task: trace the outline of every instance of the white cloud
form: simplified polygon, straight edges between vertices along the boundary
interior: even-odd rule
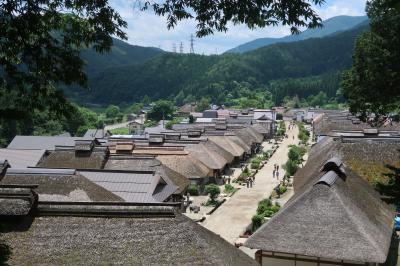
[[[128,42],[134,45],[160,47],[167,51],[171,51],[174,42],[178,51],[180,42],[182,42],[184,47],[184,51],[188,53],[190,36],[196,32],[196,25],[195,21],[188,20],[180,22],[175,28],[168,30],[166,24],[166,18],[157,16],[148,11],[144,12],[139,10],[135,0],[110,0],[111,5],[115,8],[128,23],[128,27],[126,30],[128,37]],[[278,26],[252,30],[243,25],[230,25],[228,32],[217,32],[213,35],[199,39],[195,38],[195,53],[206,54],[222,53],[227,50],[234,47],[257,38],[272,37],[282,37],[291,33],[288,27]],[[339,15],[364,15],[365,4],[366,0],[328,0],[322,7],[316,7],[318,14],[324,19]]]

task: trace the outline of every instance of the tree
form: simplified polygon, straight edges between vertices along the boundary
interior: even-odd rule
[[[257,1],[247,0],[243,0],[239,2],[235,0],[203,1],[178,0],[176,1],[166,1],[162,3],[155,1],[145,1],[142,10],[153,9],[156,14],[167,17],[167,27],[172,28],[177,25],[178,21],[194,18],[197,22],[197,36],[200,37],[211,34],[215,31],[228,31],[227,25],[229,21],[235,24],[244,24],[251,29],[273,25],[274,27],[280,24],[291,26],[292,33],[297,33],[299,27],[315,27],[320,26],[321,20],[312,8],[312,4],[321,5],[325,0],[290,0],[286,1],[282,0],[263,0]]]
[[[112,105],[110,105],[106,108],[105,113],[106,117],[109,118],[116,118],[120,112],[120,108],[118,106]]]
[[[400,98],[400,9],[395,7],[395,1],[391,0],[371,0],[367,2],[367,13],[370,19],[371,31],[363,34],[357,39],[353,59],[353,67],[343,75],[341,86],[350,106],[350,111],[354,113],[358,113],[365,118],[373,113],[377,116],[375,122],[378,122],[380,117],[394,110],[399,106]]]
[[[197,106],[196,107],[196,111],[200,112],[204,112],[202,111],[209,109],[211,105],[210,100],[210,98],[206,97],[202,97]]]
[[[209,194],[211,201],[215,201],[219,194],[220,194],[220,190],[219,186],[218,186],[215,184],[210,184],[205,186],[205,191],[208,195]]]
[[[173,114],[175,110],[175,107],[172,102],[165,100],[157,100],[151,110],[148,112],[147,116],[149,119],[158,121],[162,119],[171,119]]]
[[[179,106],[180,106],[184,104],[185,97],[185,95],[183,91],[184,90],[180,90],[178,94],[175,96],[174,100],[176,105]]]
[[[120,16],[106,1],[98,1],[90,0],[86,1],[68,0],[50,1],[52,0],[30,1],[5,0],[0,2],[0,34],[1,38],[0,47],[0,99],[8,99],[12,95],[14,102],[0,105],[0,118],[7,119],[21,119],[28,116],[31,109],[37,109],[42,111],[46,109],[58,114],[69,114],[72,108],[65,99],[58,86],[63,85],[77,84],[87,88],[87,79],[83,69],[84,62],[79,55],[80,49],[89,46],[99,52],[106,52],[111,48],[113,35],[126,40],[126,36],[122,29],[127,25]]]

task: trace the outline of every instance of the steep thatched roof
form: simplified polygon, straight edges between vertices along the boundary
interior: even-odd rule
[[[379,194],[364,180],[345,166],[335,167],[329,166],[313,175],[309,182],[303,186],[283,208],[280,212],[265,224],[248,239],[245,246],[262,250],[295,254],[330,259],[350,261],[383,263],[386,259],[391,241],[394,212],[390,207],[380,200]],[[324,166],[320,164],[320,169]]]
[[[387,138],[376,139],[364,138],[342,138],[326,137],[311,148],[307,164],[296,173],[294,177],[294,187],[296,191],[306,183],[313,176],[317,173],[321,164],[330,158],[335,156],[341,158],[346,166],[373,185],[377,182],[386,182],[386,175],[392,171],[385,165],[391,165],[395,167],[400,167],[400,144],[399,140]]]
[[[162,164],[184,176],[189,179],[193,179],[204,178],[212,175],[211,169],[209,168],[200,161],[190,155],[182,156],[167,156],[161,155],[156,157]]]
[[[24,171],[17,172],[19,170],[11,171],[10,168],[0,184],[18,184],[22,185],[31,184],[38,184],[39,186],[35,190],[39,195],[39,200],[54,201],[123,201],[120,197],[101,187],[90,181],[75,171],[68,170],[54,171],[54,173],[48,172],[51,170],[45,169],[31,169]]]
[[[95,148],[91,151],[83,152],[72,150],[57,150],[50,153],[38,166],[45,168],[63,168],[86,169],[102,169],[106,160],[108,156],[108,149],[104,148]]]
[[[9,224],[6,231],[1,233],[1,239],[12,251],[8,263],[12,265],[24,265],[28,260],[31,265],[85,265],[90,264],[97,265],[110,264],[133,265],[228,265],[232,266],[257,265],[255,261],[243,252],[213,233],[179,213],[171,217],[158,218],[120,217],[111,217],[42,216],[32,219],[28,217],[18,223]]]
[[[228,152],[234,157],[242,157],[245,151],[241,146],[233,141],[230,137],[226,136],[211,136],[210,135],[209,140],[211,142],[220,149],[222,149]]]
[[[209,150],[219,155],[224,158],[224,159],[227,163],[231,163],[234,159],[235,156],[226,149],[225,149],[222,147],[209,140],[203,143],[203,145]]]
[[[201,144],[193,145],[185,147],[185,150],[189,151],[191,156],[195,158],[200,161],[209,168],[215,170],[222,170],[227,164],[228,163],[226,159],[213,150],[209,149],[207,146],[202,143]]]
[[[226,136],[227,138],[238,145],[243,148],[246,153],[250,153],[251,151],[251,145],[248,144],[242,140],[242,139],[235,135],[231,136]]]

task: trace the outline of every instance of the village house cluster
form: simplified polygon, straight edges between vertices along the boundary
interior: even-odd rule
[[[100,130],[89,130],[84,137],[56,136],[52,137],[34,136],[16,136],[6,149],[0,149],[0,185],[1,251],[7,253],[12,264],[83,264],[89,261],[94,264],[114,262],[125,265],[280,265],[285,266],[310,265],[378,265],[397,257],[396,240],[393,225],[395,210],[389,204],[391,197],[383,197],[372,187],[386,174],[400,167],[399,151],[400,143],[399,125],[390,121],[379,128],[373,128],[347,112],[312,109],[286,112],[278,108],[272,110],[252,110],[248,112],[234,112],[226,110],[209,110],[198,116],[197,122],[175,124],[172,130],[158,129],[143,135],[114,136]],[[311,123],[315,143],[310,149],[308,162],[297,171],[292,180],[294,195],[280,211],[248,238],[243,245],[257,251],[254,259],[221,238],[185,216],[183,200],[189,184],[197,184],[200,188],[209,183],[222,184],[231,167],[239,165],[259,151],[263,141],[275,137],[277,113],[281,113],[284,120],[301,120]]]

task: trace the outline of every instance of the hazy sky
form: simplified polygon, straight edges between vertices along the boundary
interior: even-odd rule
[[[135,45],[159,47],[164,50],[171,52],[174,42],[178,50],[181,42],[183,43],[184,52],[189,52],[189,45],[190,35],[195,34],[196,26],[196,22],[187,20],[181,21],[175,29],[168,30],[166,26],[166,19],[155,15],[149,12],[141,12],[135,5],[136,0],[110,0],[112,6],[118,11],[128,24],[126,31],[128,35],[128,42]],[[255,39],[265,37],[281,37],[290,34],[289,27],[267,27],[262,29],[250,30],[242,25],[237,26],[230,26],[226,33],[215,33],[214,35],[198,39],[196,37],[194,47],[195,53],[206,54],[222,53],[227,50],[236,46]],[[354,16],[365,15],[365,6],[366,0],[326,0],[324,5],[316,8],[319,15],[324,19],[340,15],[350,15]]]

